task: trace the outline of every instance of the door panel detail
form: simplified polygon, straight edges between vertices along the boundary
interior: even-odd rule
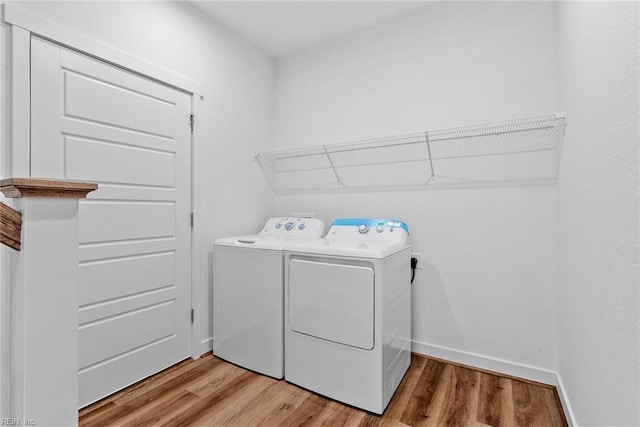
[[[79,249],[79,404],[84,406],[188,357],[190,336],[191,236],[189,217],[191,210],[191,130],[187,118],[191,113],[191,98],[188,94],[98,60],[34,37],[31,41],[31,176],[97,182],[100,188],[88,198],[80,202],[79,217],[80,244]]]

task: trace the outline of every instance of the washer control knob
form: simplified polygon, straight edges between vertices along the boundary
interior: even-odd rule
[[[282,226],[282,224],[280,223],[276,223],[275,227],[276,229],[280,229]]]
[[[379,224],[380,225],[377,225],[376,229],[377,233],[382,233],[384,231],[384,227],[383,226]]]
[[[287,222],[285,225],[285,230],[289,231],[293,229],[294,225],[294,223],[292,222]]]
[[[298,225],[298,229],[302,231],[303,230],[304,230],[306,226],[305,227],[305,223],[299,223]]]
[[[366,224],[361,224],[358,229],[359,233],[362,234],[366,234],[369,230],[369,226]]]

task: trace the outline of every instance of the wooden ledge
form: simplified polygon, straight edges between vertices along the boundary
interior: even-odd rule
[[[87,194],[97,189],[99,185],[92,183],[80,182],[64,180],[59,180],[32,178],[9,178],[0,181],[0,190],[8,198],[36,197],[45,198],[86,198]]]

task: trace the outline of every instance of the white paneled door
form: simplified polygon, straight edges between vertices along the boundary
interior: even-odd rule
[[[79,287],[79,404],[84,406],[189,356],[190,319],[191,243],[190,215],[191,197],[191,134],[190,130],[191,96],[178,90],[34,37],[31,52],[31,177],[48,177],[96,182],[100,188],[80,204]]]

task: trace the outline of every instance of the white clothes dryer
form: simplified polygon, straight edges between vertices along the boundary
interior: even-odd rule
[[[410,365],[411,322],[410,249],[408,242],[408,227],[404,222],[395,220],[358,218],[335,220],[325,238],[287,244],[285,250],[285,380],[339,401],[379,414],[383,413]]]
[[[213,251],[213,355],[248,369],[279,379],[284,376],[283,331],[283,288],[284,284],[283,269],[283,246],[285,242],[322,237],[324,229],[323,221],[313,218],[270,218],[258,234],[238,237],[221,238],[215,241]]]

